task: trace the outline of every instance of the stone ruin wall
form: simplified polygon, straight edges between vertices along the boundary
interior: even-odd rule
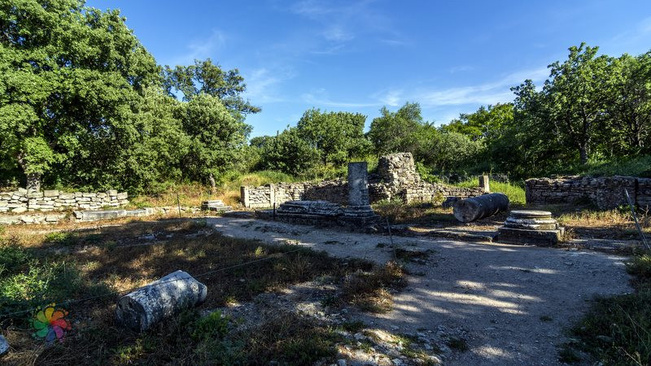
[[[645,209],[651,208],[651,178],[642,178],[625,176],[599,177],[566,176],[551,178],[534,178],[526,180],[526,204],[549,204],[583,202],[592,202],[600,209],[612,209],[622,205],[627,205],[624,189],[628,191],[631,201],[640,208]]]
[[[399,153],[381,157],[378,163],[378,174],[369,175],[369,193],[371,204],[383,200],[400,200],[405,203],[418,202],[431,202],[438,198],[453,197],[467,198],[481,195],[485,192],[480,188],[460,188],[428,183],[422,180],[415,168],[413,158],[410,153]],[[245,208],[266,208],[293,200],[323,200],[344,205],[348,205],[348,186],[347,181],[339,179],[319,182],[282,183],[265,185],[260,187],[241,187],[241,199]]]
[[[105,192],[93,193],[76,192],[72,193],[61,192],[57,190],[31,191],[24,189],[19,189],[16,191],[4,192],[0,192],[0,213],[14,213],[18,214],[26,212],[37,211],[45,212],[71,209],[72,210],[97,210],[107,207],[120,207],[129,203],[127,192],[119,193],[115,190],[110,190]]]

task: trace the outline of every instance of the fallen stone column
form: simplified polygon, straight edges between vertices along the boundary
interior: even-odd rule
[[[492,193],[476,197],[460,200],[455,203],[453,207],[453,214],[458,221],[465,223],[470,222],[497,214],[499,212],[508,210],[509,204],[509,199],[505,194],[499,193]]]
[[[207,294],[207,287],[184,271],[179,270],[161,278],[122,297],[117,303],[116,316],[119,323],[135,331],[144,331],[157,322],[178,312],[183,309],[198,305],[205,301]]]

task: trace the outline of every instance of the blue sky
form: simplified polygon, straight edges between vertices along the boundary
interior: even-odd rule
[[[599,46],[601,53],[616,56],[626,53],[637,55],[651,50],[651,1],[548,0],[538,1],[349,0],[337,1],[302,0],[217,1],[199,0],[171,1],[91,0],[86,5],[102,9],[120,9],[137,37],[161,65],[189,65],[196,59],[210,58],[226,69],[238,68],[247,85],[246,97],[263,112],[248,117],[246,122],[253,126],[252,136],[272,135],[289,125],[294,126],[305,110],[315,107],[322,110],[359,112],[367,116],[367,128],[383,106],[395,111],[406,102],[419,102],[427,121],[443,124],[463,113],[473,113],[479,106],[512,101],[513,96],[509,89],[530,78],[539,86],[548,77],[547,64],[567,58],[567,48],[585,42],[591,46]]]

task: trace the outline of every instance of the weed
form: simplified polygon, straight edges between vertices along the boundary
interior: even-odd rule
[[[360,321],[349,321],[341,324],[341,326],[344,330],[352,333],[356,333],[363,329],[365,326],[364,322]]]
[[[402,260],[406,261],[421,260],[425,260],[429,258],[431,251],[429,250],[424,251],[422,250],[413,250],[402,248],[395,248],[395,254],[396,258]]]
[[[403,267],[394,262],[389,262],[384,266],[369,272],[358,272],[348,277],[344,283],[343,288],[343,299],[354,304],[364,311],[380,313],[387,312],[391,310],[393,306],[392,296],[389,290],[403,288],[406,284]]]
[[[23,248],[20,244],[20,240],[16,237],[13,237],[5,242],[0,242],[0,278],[2,278],[3,274],[13,272],[15,269],[24,265],[30,260],[31,256],[28,251]]]
[[[641,254],[643,255],[634,256],[631,261],[627,262],[627,271],[632,275],[637,276],[638,280],[645,281],[651,281],[651,254]]]
[[[78,244],[78,239],[73,232],[53,232],[46,235],[44,239],[44,243],[49,243],[57,245],[70,246]]]
[[[569,331],[579,339],[574,348],[590,353],[603,363],[617,365],[646,365],[651,363],[651,255],[646,252],[633,258],[627,265],[627,270],[637,279],[633,282],[636,287],[636,293],[609,297],[600,297],[595,299],[588,313]],[[568,344],[561,352],[561,358],[572,357]]]
[[[255,250],[254,252],[254,256],[257,258],[258,258],[262,257],[266,255],[266,253],[263,247],[262,246],[258,246]]]
[[[193,338],[198,339],[221,338],[227,333],[229,320],[227,317],[223,317],[220,311],[215,311],[208,315],[197,320],[194,325],[194,329],[192,334]]]

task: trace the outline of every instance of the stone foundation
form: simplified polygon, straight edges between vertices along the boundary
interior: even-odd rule
[[[642,209],[651,208],[651,178],[641,178],[625,176],[601,177],[566,176],[555,178],[535,178],[526,180],[526,198],[527,204],[552,204],[563,203],[590,202],[594,204],[600,209],[612,209],[622,205],[627,205],[624,189],[628,191],[632,202]]]
[[[441,184],[433,184],[423,181],[416,171],[412,155],[408,153],[399,153],[381,157],[378,163],[378,174],[368,176],[368,194],[371,203],[386,200],[399,200],[405,203],[442,201],[448,197],[455,197],[466,198],[478,196],[484,193],[483,188],[464,188],[452,187]],[[245,208],[269,208],[293,200],[323,200],[344,205],[348,205],[348,182],[340,179],[317,182],[285,183],[271,184],[259,187],[241,187],[241,199]]]
[[[18,189],[17,191],[7,192],[0,192],[0,213],[10,212],[13,213],[22,213],[30,211],[41,211],[45,212],[50,211],[65,210],[69,209],[74,210],[96,210],[108,207],[120,207],[129,203],[127,192],[119,193],[115,190],[110,190],[105,192],[95,193],[78,192],[68,193],[55,190],[34,191],[23,189]]]

